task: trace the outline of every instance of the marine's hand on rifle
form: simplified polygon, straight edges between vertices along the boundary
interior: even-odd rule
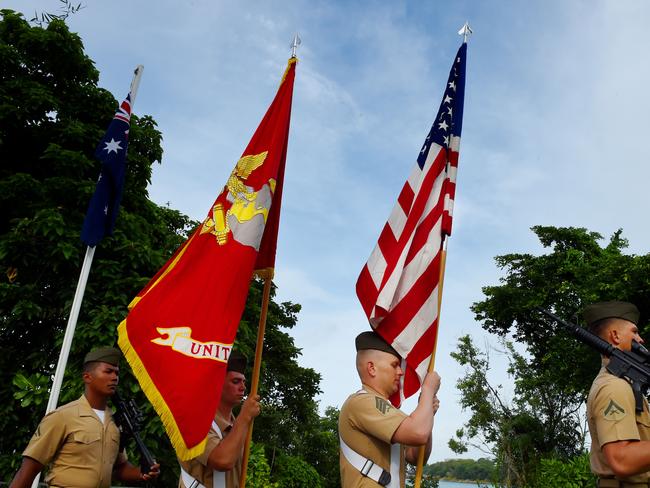
[[[142,480],[147,481],[154,479],[158,477],[160,473],[160,463],[156,463],[150,467],[150,471],[147,473],[142,473],[141,476]]]

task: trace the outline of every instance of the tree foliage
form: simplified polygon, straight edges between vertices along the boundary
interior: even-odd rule
[[[78,234],[99,172],[99,162],[92,156],[118,105],[112,94],[97,86],[99,75],[92,61],[85,55],[80,37],[70,32],[62,20],[51,18],[46,28],[31,25],[19,14],[2,9],[0,21],[0,204],[3,210],[0,216],[0,336],[2,381],[0,385],[0,480],[8,481],[20,464],[21,454],[44,411],[84,253]],[[80,369],[83,356],[89,348],[116,343],[116,326],[127,314],[127,305],[197,225],[182,213],[149,200],[147,191],[153,164],[162,160],[161,135],[153,118],[132,116],[126,179],[121,209],[113,236],[105,238],[97,247],[64,379],[60,404],[81,395]],[[260,387],[264,408],[254,427],[256,446],[251,461],[259,473],[260,486],[271,486],[282,474],[283,463],[301,464],[303,475],[311,485],[338,486],[327,480],[337,456],[326,428],[335,412],[320,418],[314,398],[319,392],[320,374],[296,364],[300,353],[287,331],[295,326],[299,304],[270,302]],[[174,486],[178,478],[178,464],[158,418],[145,399],[127,365],[123,364],[120,382],[123,395],[134,397],[148,420],[142,435],[163,466],[162,486]],[[236,343],[252,359],[261,299],[262,283],[253,280]]]
[[[573,411],[571,416],[562,410],[562,404],[556,404],[557,414],[551,419],[545,418],[532,406],[544,402],[554,402],[556,398],[546,398],[546,391],[519,391],[513,400],[506,398],[501,385],[495,386],[489,382],[488,373],[491,367],[489,353],[476,347],[469,335],[459,338],[458,350],[451,355],[466,368],[466,374],[456,384],[461,394],[461,407],[473,413],[465,426],[456,432],[456,438],[450,441],[449,447],[457,453],[466,452],[468,444],[494,456],[497,464],[493,479],[507,486],[529,486],[535,478],[539,459],[553,454],[558,444],[557,431],[570,432],[574,438],[574,454],[579,454],[582,441],[575,427],[579,420]],[[503,341],[504,352],[509,360],[508,374],[515,377],[527,375],[525,361],[515,350],[511,343]],[[561,420],[565,424],[566,430],[559,429],[551,422],[564,414]]]
[[[3,9],[0,25],[0,204],[3,209],[0,219],[0,266],[4,278],[0,283],[0,367],[4,380],[0,386],[2,404],[0,450],[0,467],[3,478],[8,477],[20,461],[20,454],[42,414],[76,285],[84,250],[79,238],[79,231],[99,170],[99,164],[93,157],[94,149],[111,119],[118,103],[109,92],[97,87],[98,73],[90,59],[84,54],[81,40],[59,20],[53,20],[46,29],[31,26],[19,15]],[[147,198],[146,188],[150,180],[152,164],[162,158],[161,136],[152,117],[133,117],[129,161],[121,214],[113,237],[107,238],[98,249],[86,292],[61,394],[61,402],[69,401],[81,394],[80,372],[82,356],[92,346],[114,344],[115,326],[124,315],[130,299],[183,240],[192,223],[187,217],[172,209],[157,206]],[[126,376],[125,387],[134,391],[135,383]]]
[[[479,350],[468,336],[461,338],[453,357],[466,368],[466,376],[458,382],[463,406],[472,413],[469,423],[449,445],[461,453],[468,443],[477,440],[495,455],[505,482],[523,486],[534,483],[539,470],[552,461],[569,465],[582,454],[585,428],[582,410],[590,385],[601,365],[598,354],[580,343],[557,325],[544,320],[534,307],[541,306],[568,320],[581,324],[581,311],[589,303],[605,300],[625,300],[637,304],[642,314],[641,324],[646,323],[650,309],[650,255],[635,256],[624,252],[628,244],[619,229],[603,247],[601,234],[581,228],[561,228],[537,226],[532,228],[547,252],[539,255],[513,253],[496,257],[496,264],[505,272],[500,284],[483,288],[485,299],[472,305],[473,311],[485,330],[498,336],[509,363],[508,372],[514,383],[514,393],[512,399],[506,399],[499,388],[490,385],[487,375],[490,368],[488,352]]]
[[[425,475],[452,480],[473,481],[487,481],[493,479],[495,467],[495,461],[485,458],[481,458],[477,460],[471,459],[451,459],[430,464],[425,466],[423,470]]]
[[[435,476],[426,472],[426,465],[423,469],[423,471],[420,484],[421,488],[439,488],[439,479]],[[415,485],[416,471],[416,466],[408,463],[406,464],[405,481],[405,488],[413,488]]]
[[[43,27],[56,19],[61,20],[66,20],[71,15],[76,13],[85,7],[82,3],[75,4],[68,0],[59,0],[59,13],[49,12],[35,12],[33,18],[29,20],[38,26]]]
[[[559,326],[547,323],[533,310],[535,306],[542,306],[552,310],[566,319],[581,324],[581,312],[586,304],[603,300],[625,300],[636,304],[640,308],[643,324],[648,320],[650,309],[650,255],[637,256],[623,253],[629,244],[619,229],[602,248],[602,235],[582,228],[561,228],[537,226],[532,229],[549,252],[538,256],[527,254],[510,254],[496,257],[496,263],[505,273],[500,285],[483,287],[485,300],[475,303],[472,309],[485,330],[503,336],[510,333],[516,341],[524,345],[530,356],[531,363],[536,369],[549,375],[545,382],[556,384],[578,400],[582,400],[599,366],[597,355],[567,336]]]
[[[533,485],[536,488],[541,488],[552,486],[555,488],[589,488],[597,485],[597,477],[591,472],[589,455],[586,453],[568,460],[563,460],[551,458],[541,459],[537,477]]]

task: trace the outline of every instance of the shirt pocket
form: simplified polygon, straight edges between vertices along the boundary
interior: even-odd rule
[[[73,442],[80,443],[85,445],[89,445],[100,441],[101,435],[98,433],[80,431],[78,432],[74,432],[72,435]]]
[[[108,432],[108,438],[110,439],[111,443],[115,445],[117,449],[120,444],[121,435],[119,429],[115,428],[116,429],[109,429]]]

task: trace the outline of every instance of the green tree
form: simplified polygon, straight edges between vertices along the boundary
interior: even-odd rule
[[[569,460],[563,460],[552,458],[543,459],[541,460],[537,478],[532,485],[541,488],[549,486],[556,488],[589,488],[597,485],[597,477],[591,472],[589,456],[586,452]]]
[[[476,347],[469,335],[459,338],[458,350],[450,355],[466,368],[465,374],[457,383],[460,394],[462,408],[471,410],[472,414],[467,424],[456,432],[456,438],[451,440],[449,444],[450,448],[458,453],[466,452],[468,444],[495,456],[497,467],[497,477],[506,486],[527,486],[535,475],[538,461],[549,449],[553,449],[552,441],[545,440],[545,426],[542,419],[537,417],[529,404],[521,396],[512,401],[505,398],[501,386],[493,386],[487,378],[490,367],[489,355]],[[517,367],[521,358],[510,343],[504,342],[510,363],[508,372],[511,376],[518,373]],[[527,392],[529,398],[532,392]]]
[[[494,479],[495,471],[495,461],[485,458],[481,458],[477,460],[471,459],[451,459],[424,466],[424,474],[436,478],[443,478],[451,480],[476,481],[488,481]]]
[[[0,348],[0,370],[4,381],[0,384],[0,480],[8,481],[19,465],[22,452],[43,413],[85,250],[79,239],[81,226],[99,171],[99,163],[92,155],[118,105],[112,94],[97,86],[99,74],[85,53],[81,39],[69,30],[62,20],[53,19],[45,28],[30,25],[20,14],[7,10],[0,10],[0,204],[3,210],[0,216]],[[123,199],[114,235],[103,240],[97,248],[65,375],[60,404],[78,397],[82,390],[79,371],[84,353],[93,346],[115,344],[117,324],[126,316],[128,302],[144,286],[197,224],[178,211],[150,202],[147,191],[153,163],[162,161],[161,134],[151,116],[132,117],[127,169]],[[260,474],[260,483],[273,483],[273,461],[281,454],[301,458],[326,477],[331,466],[322,459],[337,457],[328,441],[320,447],[307,445],[307,439],[318,439],[321,422],[314,397],[319,391],[320,374],[296,364],[300,351],[286,331],[295,326],[299,305],[270,302],[260,390],[266,407],[255,428],[256,455],[267,453],[268,480]],[[162,486],[175,486],[178,474],[177,461],[159,420],[143,396],[128,367],[123,367],[120,384],[123,394],[134,396],[147,419],[143,436],[163,466]],[[253,281],[237,341],[240,348],[252,359],[261,299],[261,282]],[[261,474],[267,471],[260,459],[252,457]]]
[[[268,309],[259,392],[263,407],[260,415],[254,422],[253,439],[264,446],[273,482],[280,482],[280,486],[321,486],[334,488],[339,486],[338,461],[338,410],[329,407],[322,418],[318,415],[318,403],[313,399],[321,391],[319,385],[321,376],[312,369],[300,367],[297,363],[300,352],[290,335],[284,331],[295,326],[300,306],[289,302],[279,303],[271,300]],[[263,287],[262,281],[256,280],[251,284],[246,307],[238,331],[236,346],[251,359],[254,355]],[[296,478],[290,478],[288,466],[296,468]],[[251,360],[248,365],[248,378],[253,365]],[[270,296],[276,294],[274,285]]]
[[[423,472],[420,486],[423,488],[438,488],[439,484],[438,477],[437,477],[425,471],[426,465],[423,469]],[[406,488],[413,488],[415,485],[416,470],[416,466],[409,464],[406,465],[405,482]]]
[[[581,323],[580,313],[586,304],[596,301],[618,299],[636,303],[646,321],[650,310],[650,255],[624,254],[627,244],[619,230],[601,247],[602,235],[582,228],[562,228],[535,226],[533,230],[547,251],[540,255],[514,253],[496,257],[497,264],[505,273],[499,285],[483,287],[485,299],[472,305],[472,309],[486,331],[497,334],[508,357],[510,374],[515,386],[513,398],[508,403],[487,380],[489,365],[486,354],[475,347],[469,337],[461,338],[455,359],[467,367],[467,374],[459,383],[465,408],[473,412],[470,421],[450,445],[461,452],[466,442],[476,435],[493,450],[505,482],[523,486],[534,481],[547,462],[573,463],[583,452],[585,421],[579,414],[592,380],[601,365],[598,354],[578,342],[558,326],[543,319],[534,307],[542,306],[571,321]],[[516,347],[507,338],[515,339]]]
[[[320,476],[314,468],[300,457],[281,455],[278,459],[276,470],[276,475],[274,478],[280,487],[287,488],[300,488],[305,487],[322,488],[323,484]]]
[[[317,419],[315,419],[315,423],[305,430],[305,437],[303,441],[302,455],[305,459],[309,459],[313,467],[317,470],[321,477],[323,487],[328,488],[336,488],[340,486],[339,449],[339,439],[338,428],[339,410],[331,406],[326,408],[324,416]]]
[[[249,460],[248,464],[247,481],[246,485],[252,488],[279,488],[279,484],[271,481],[271,470],[265,455],[263,445],[253,442],[251,445]]]
[[[582,228],[561,228],[537,226],[532,228],[542,245],[550,251],[538,256],[527,254],[510,254],[496,257],[496,263],[505,273],[500,285],[483,287],[485,300],[475,303],[472,309],[485,330],[503,337],[511,333],[514,340],[523,345],[530,356],[531,365],[539,372],[546,374],[545,384],[555,384],[575,401],[583,401],[586,392],[599,367],[598,355],[589,348],[578,343],[555,324],[550,324],[534,311],[534,306],[542,306],[575,323],[581,324],[581,312],[585,305],[596,301],[619,299],[635,303],[640,309],[643,323],[647,321],[650,311],[650,255],[637,256],[623,253],[629,244],[619,229],[602,248],[602,235]]]
[[[84,252],[79,236],[81,225],[99,170],[99,164],[93,157],[94,149],[111,119],[118,103],[109,92],[97,87],[99,74],[83,51],[82,41],[59,20],[53,20],[46,29],[31,26],[18,14],[3,9],[0,23],[0,204],[3,209],[0,219],[0,268],[4,272],[0,285],[0,367],[4,380],[0,386],[2,404],[0,450],[0,472],[3,479],[9,478],[20,462],[20,454],[41,416],[49,393],[48,389],[57,359]],[[80,317],[61,394],[61,403],[73,399],[82,392],[79,372],[83,355],[92,345],[112,345],[115,339],[115,326],[125,314],[127,303],[186,236],[193,223],[177,211],[156,205],[148,199],[146,188],[151,178],[151,165],[162,158],[161,136],[152,118],[133,116],[130,134],[129,160],[121,213],[113,237],[105,239],[97,250]],[[125,390],[138,391],[128,373],[123,379]],[[159,431],[161,427],[151,423],[148,431]]]

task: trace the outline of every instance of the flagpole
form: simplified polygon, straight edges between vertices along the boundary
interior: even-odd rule
[[[256,346],[254,363],[251,381],[251,388],[249,394],[251,396],[257,395],[259,385],[264,337],[273,276],[275,268],[271,267],[255,271],[256,275],[264,280],[264,284]],[[254,421],[252,420],[244,447],[244,452],[239,483],[241,488],[245,488],[247,475],[247,467],[250,454]],[[297,47],[301,44],[301,40],[297,32],[290,45],[291,51],[291,58],[296,58]]]
[[[72,304],[70,313],[65,332],[49,398],[46,408],[46,414],[54,410],[57,405],[74,334],[90,271],[95,251],[96,246],[87,246],[87,247],[78,282]],[[131,101],[133,107],[143,70],[143,65],[137,65],[130,87]],[[39,471],[32,484],[32,488],[37,488],[40,481],[41,474]]]
[[[253,396],[257,394],[259,384],[264,336],[267,318],[267,314],[271,290],[273,270],[271,269],[269,274],[264,277],[264,284],[262,301],[255,354],[255,358],[251,383],[251,387],[249,395]],[[252,440],[253,424],[252,420],[248,433],[244,449],[244,454],[242,464],[242,470],[240,478],[240,488],[245,488],[246,484],[247,467],[250,451],[250,445]]]
[[[446,266],[447,246],[448,238],[446,237],[443,244],[443,248],[441,252],[441,264],[438,291],[438,304],[437,308],[438,326],[435,331],[434,338],[433,348],[428,367],[428,373],[432,372],[434,368],[438,334],[439,329],[443,287],[444,281],[444,277]],[[416,468],[416,475],[414,484],[414,488],[420,488],[423,470],[425,450],[425,446],[420,446],[418,452],[418,458]]]
[[[448,236],[446,236],[443,242],[443,248],[441,252],[441,263],[438,292],[438,309],[437,313],[438,321],[438,325],[435,330],[433,348],[427,371],[431,373],[434,369],[438,335],[440,322],[440,317],[442,301],[442,296],[446,263],[448,240]],[[414,484],[414,488],[420,488],[423,472],[425,446],[420,446],[418,454],[418,459],[416,469],[416,474]],[[467,43],[468,38],[473,32],[467,20],[458,32],[458,34],[463,36],[463,43]],[[447,150],[449,153],[449,146]]]

